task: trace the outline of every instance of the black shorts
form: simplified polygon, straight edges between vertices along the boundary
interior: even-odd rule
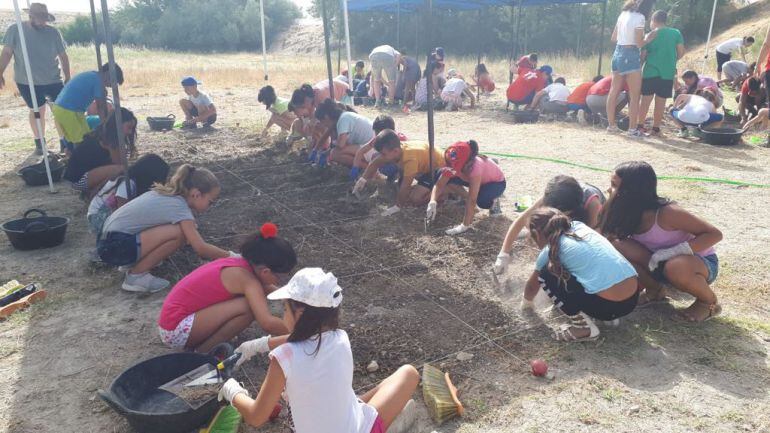
[[[418,185],[424,187],[428,189],[432,189],[435,184],[438,180],[441,175],[441,168],[435,169],[432,178],[432,180],[430,175],[426,173],[421,174],[415,178]]]
[[[722,72],[722,68],[724,63],[731,60],[731,54],[725,54],[718,51],[716,51],[717,70],[718,72]]]
[[[215,123],[217,119],[217,114],[215,114],[211,116],[202,124],[205,126],[211,125]],[[194,118],[195,117],[199,115],[198,108],[193,105],[191,109],[191,114]]]
[[[35,85],[36,100],[38,108],[39,107],[46,103],[46,98],[52,102],[54,102],[63,88],[63,83],[53,83],[55,84],[39,85]],[[16,83],[20,94],[29,108],[33,108],[32,98],[30,88],[27,84]]]
[[[672,98],[673,94],[673,80],[666,80],[659,77],[652,77],[650,78],[644,78],[642,82],[642,87],[641,94],[646,96],[653,95],[663,98]]]

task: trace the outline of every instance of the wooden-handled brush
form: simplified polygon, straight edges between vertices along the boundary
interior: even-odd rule
[[[464,408],[458,397],[458,390],[453,384],[448,373],[444,373],[439,369],[426,363],[423,367],[422,381],[424,401],[433,420],[439,425],[448,420],[456,416],[462,416],[464,412]]]

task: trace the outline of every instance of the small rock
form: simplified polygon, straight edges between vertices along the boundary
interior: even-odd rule
[[[629,407],[627,411],[627,415],[631,416],[630,415],[638,413],[640,411],[640,407],[638,405],[634,405],[630,407]]]
[[[459,352],[456,356],[456,358],[457,360],[462,362],[471,360],[474,356],[473,354],[464,352]]]
[[[547,380],[552,381],[555,379],[555,373],[551,370],[549,370],[544,376]]]
[[[379,370],[379,366],[376,360],[372,360],[367,366],[366,369],[369,373],[377,372],[375,371]]]

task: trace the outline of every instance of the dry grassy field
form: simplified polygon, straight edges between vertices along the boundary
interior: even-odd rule
[[[514,264],[502,287],[494,285],[489,271],[508,224],[515,216],[514,197],[540,194],[549,178],[562,172],[606,189],[609,173],[527,158],[501,158],[508,181],[501,218],[480,218],[469,233],[451,238],[442,232],[460,220],[460,208],[442,208],[438,224],[426,231],[421,220],[425,209],[411,209],[386,219],[378,211],[389,204],[388,190],[368,202],[349,198],[347,174],[343,169],[314,170],[283,144],[276,130],[267,141],[258,136],[268,116],[255,99],[263,80],[259,56],[244,53],[204,55],[118,48],[115,54],[127,77],[121,92],[124,105],[143,117],[177,113],[181,76],[196,75],[217,106],[220,120],[212,132],[153,132],[140,121],[139,153],[156,152],[174,165],[189,162],[213,169],[224,186],[219,204],[198,219],[201,233],[208,241],[226,248],[236,247],[241,236],[266,221],[275,221],[299,253],[300,266],[322,266],[338,275],[345,290],[342,325],[351,336],[356,364],[354,387],[363,391],[402,363],[434,362],[454,375],[468,409],[466,417],[436,428],[421,409],[415,432],[770,432],[770,324],[768,320],[770,297],[770,228],[766,218],[770,189],[717,183],[667,180],[659,182],[661,192],[720,228],[726,236],[718,246],[721,269],[714,287],[726,310],[722,316],[703,324],[685,324],[673,319],[673,308],[689,304],[687,296],[676,296],[672,304],[636,311],[617,328],[604,330],[598,342],[570,345],[552,342],[547,327],[562,320],[546,312],[547,300],[538,298],[538,317],[523,315],[518,308],[523,283],[532,268],[537,251],[525,241],[516,246]],[[0,283],[13,279],[36,281],[49,291],[48,300],[0,324],[0,432],[129,432],[130,427],[95,396],[120,372],[137,361],[168,352],[158,340],[156,320],[165,292],[141,298],[118,289],[122,276],[116,270],[93,266],[87,257],[95,242],[85,226],[85,206],[65,183],[57,184],[58,194],[23,186],[14,171],[33,159],[24,103],[7,88],[0,92],[0,221],[10,220],[33,206],[72,219],[65,244],[52,249],[29,252],[14,251],[6,239],[0,239]],[[436,114],[436,142],[440,147],[458,140],[477,139],[483,151],[565,160],[606,170],[625,160],[643,159],[651,163],[660,175],[714,177],[770,185],[770,150],[745,143],[724,149],[674,137],[636,141],[568,123],[515,124],[506,110],[500,89],[473,110]],[[285,97],[300,83],[324,79],[324,61],[318,56],[274,55],[270,59],[270,83]],[[544,60],[574,83],[595,73],[595,60],[550,56]],[[202,262],[185,249],[158,268],[158,274],[175,281]],[[416,139],[427,139],[425,114],[392,111],[399,130]],[[95,67],[92,47],[72,47],[70,53],[76,72]],[[242,378],[253,393],[258,389],[266,364],[263,358],[246,367]],[[551,382],[530,376],[528,361],[534,358],[546,359],[557,376]],[[487,61],[499,82],[508,78],[505,59]],[[449,58],[450,65],[469,75],[476,60]],[[369,374],[364,367],[376,359],[381,370]],[[267,427],[265,431],[284,432],[281,422]],[[360,112],[373,118],[378,112],[364,107]],[[258,335],[255,327],[242,338]],[[458,351],[474,355],[457,359]]]

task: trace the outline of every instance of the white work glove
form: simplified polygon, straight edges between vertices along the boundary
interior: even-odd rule
[[[660,262],[664,262],[674,257],[682,255],[693,255],[693,252],[688,242],[683,242],[672,247],[656,251],[652,256],[648,264],[650,271],[655,271]]]
[[[520,305],[520,309],[523,310],[529,310],[534,309],[534,302],[531,300],[527,300],[526,298],[522,298]]]
[[[507,271],[507,268],[511,261],[510,254],[506,253],[499,253],[493,266],[493,271],[495,275],[501,275]]]
[[[446,235],[455,235],[463,233],[470,229],[470,226],[463,225],[465,224],[463,223],[460,224],[452,228],[445,231]]]
[[[388,208],[384,210],[381,214],[381,216],[385,217],[390,216],[394,214],[399,212],[401,209],[398,205],[394,205],[394,206]]]
[[[242,393],[249,397],[248,391],[241,386],[235,379],[231,378],[224,383],[218,394],[218,401],[226,400],[231,404],[236,395],[237,395]]]
[[[241,353],[242,355],[235,365],[236,368],[241,366],[246,361],[261,353],[266,353],[270,351],[268,344],[269,336],[264,336],[257,339],[246,341],[233,351],[236,353]]]
[[[426,214],[426,218],[430,221],[434,221],[436,217],[437,213],[437,202],[433,201],[430,201],[427,207]]]
[[[228,251],[229,255],[229,258],[242,258],[242,255],[233,251]]]
[[[364,189],[367,183],[367,180],[363,177],[359,177],[356,181],[354,186],[352,192],[357,195],[358,194]]]

